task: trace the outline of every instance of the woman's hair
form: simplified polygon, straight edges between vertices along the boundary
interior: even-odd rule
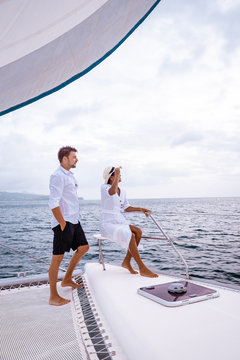
[[[60,149],[58,152],[58,159],[60,163],[61,163],[64,156],[68,157],[72,151],[75,152],[76,152],[78,151],[74,148],[70,146],[66,146],[61,148]]]

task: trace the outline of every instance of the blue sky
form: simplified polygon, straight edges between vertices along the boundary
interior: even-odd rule
[[[240,59],[240,4],[238,0],[194,0],[163,0],[148,18],[118,50],[92,71],[67,87],[37,102],[1,118],[0,149],[0,190],[47,194],[49,177],[58,165],[56,153],[62,145],[73,145],[78,149],[79,161],[75,173],[80,185],[80,195],[87,199],[98,199],[103,167],[111,165],[121,165],[123,182],[129,198],[227,196],[240,196],[239,184],[240,168],[240,104],[239,99],[240,77],[239,69]]]

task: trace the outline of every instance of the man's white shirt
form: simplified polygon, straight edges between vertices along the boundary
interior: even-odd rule
[[[64,220],[72,223],[77,224],[81,217],[80,212],[79,202],[77,194],[78,185],[76,180],[72,172],[65,169],[61,166],[51,175],[49,185],[50,189],[49,206],[51,210],[59,206],[61,210]],[[51,226],[53,228],[59,224],[52,213]]]

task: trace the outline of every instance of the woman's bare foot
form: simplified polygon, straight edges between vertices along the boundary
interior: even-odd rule
[[[121,264],[122,267],[127,269],[132,274],[138,274],[138,271],[135,271],[132,267],[130,263],[124,262]]]
[[[64,280],[61,282],[61,286],[64,287],[71,287],[75,289],[80,287],[82,286],[82,282],[81,284],[78,284],[71,280]]]
[[[50,296],[49,303],[50,305],[61,306],[66,304],[70,302],[71,300],[66,299],[59,296],[58,296],[51,298]]]
[[[143,276],[153,278],[158,277],[158,274],[153,273],[152,271],[145,267],[141,269],[139,269],[140,271],[140,275]]]

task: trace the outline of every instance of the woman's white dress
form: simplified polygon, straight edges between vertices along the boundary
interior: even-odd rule
[[[124,189],[120,189],[120,195],[116,194],[112,195],[109,194],[109,190],[112,185],[106,184],[101,185],[101,208],[100,231],[101,235],[117,243],[127,250],[131,239],[132,233],[130,229],[129,224],[123,215],[124,210],[130,206],[129,202],[126,198],[126,194]]]

